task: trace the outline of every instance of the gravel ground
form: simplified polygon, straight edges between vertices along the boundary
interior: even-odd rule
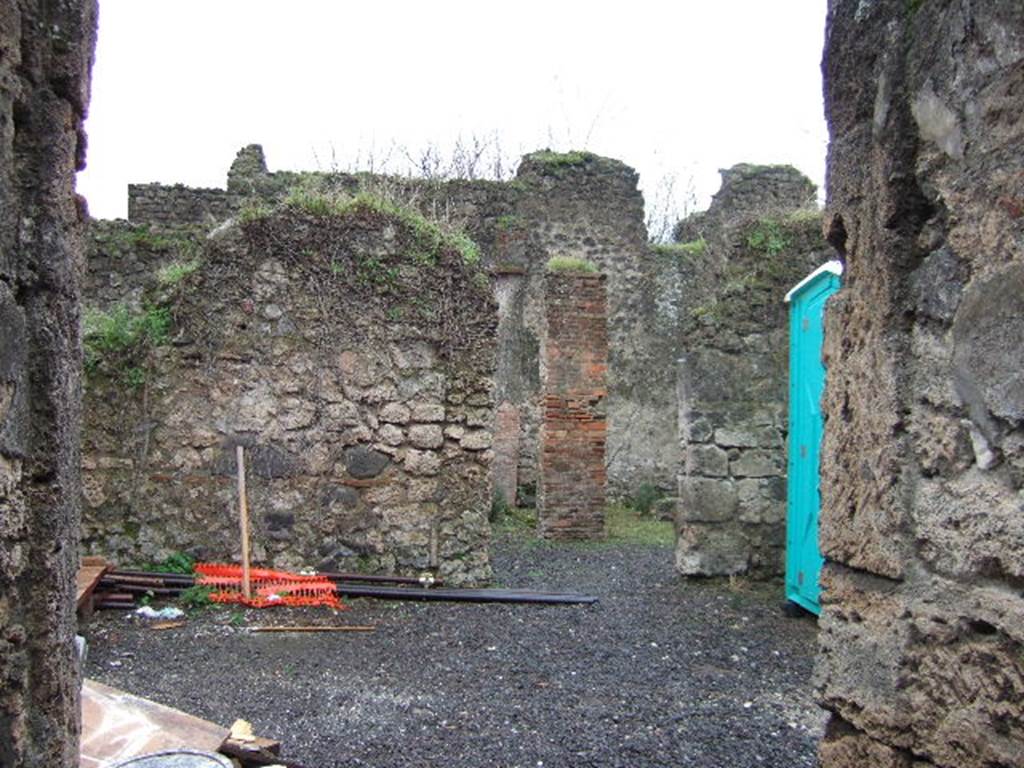
[[[824,719],[813,701],[809,682],[817,627],[812,619],[785,619],[779,611],[780,586],[739,586],[717,581],[685,582],[673,573],[671,549],[659,545],[549,545],[505,536],[494,544],[495,577],[502,586],[586,591],[601,597],[597,605],[562,607],[402,603],[354,599],[349,610],[337,614],[325,609],[207,610],[179,629],[152,631],[145,622],[114,611],[96,613],[89,626],[87,676],[229,726],[237,717],[252,721],[257,733],[284,741],[284,756],[310,767],[357,766],[645,767],[816,766],[815,747]],[[247,634],[246,625],[292,623],[377,624],[375,633]]]

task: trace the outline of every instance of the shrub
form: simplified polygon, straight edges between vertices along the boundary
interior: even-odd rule
[[[656,486],[650,483],[642,483],[631,496],[630,501],[630,506],[640,514],[646,516],[651,513],[655,503],[663,496],[663,492]]]
[[[212,605],[211,595],[213,591],[211,587],[195,585],[186,589],[180,594],[178,599],[181,604],[189,609],[201,609]]]
[[[751,248],[770,256],[776,255],[786,248],[788,244],[779,223],[774,220],[766,219],[759,222],[749,234],[747,240],[747,245]]]

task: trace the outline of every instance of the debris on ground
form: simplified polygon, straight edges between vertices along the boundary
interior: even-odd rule
[[[133,614],[142,618],[149,619],[156,619],[168,621],[182,618],[185,614],[181,609],[174,606],[166,606],[160,609],[156,609],[149,605],[144,605],[135,610]]]

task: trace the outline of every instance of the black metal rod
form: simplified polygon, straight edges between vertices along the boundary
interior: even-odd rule
[[[425,589],[416,589],[401,587],[375,586],[346,583],[340,583],[335,587],[339,593],[352,597],[370,597],[382,599],[492,603],[575,604],[590,604],[598,602],[597,596],[568,593],[549,593],[495,589],[457,589],[453,588]]]

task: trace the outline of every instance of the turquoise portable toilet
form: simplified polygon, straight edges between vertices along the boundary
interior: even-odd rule
[[[821,404],[825,381],[825,370],[822,360],[823,325],[826,300],[839,289],[843,265],[838,261],[830,261],[817,269],[792,288],[784,297],[790,307],[789,422],[788,455],[787,515],[785,593],[788,608],[799,607],[816,614],[820,614],[819,575],[823,561],[818,544],[818,523],[820,508],[820,450],[823,431]]]

